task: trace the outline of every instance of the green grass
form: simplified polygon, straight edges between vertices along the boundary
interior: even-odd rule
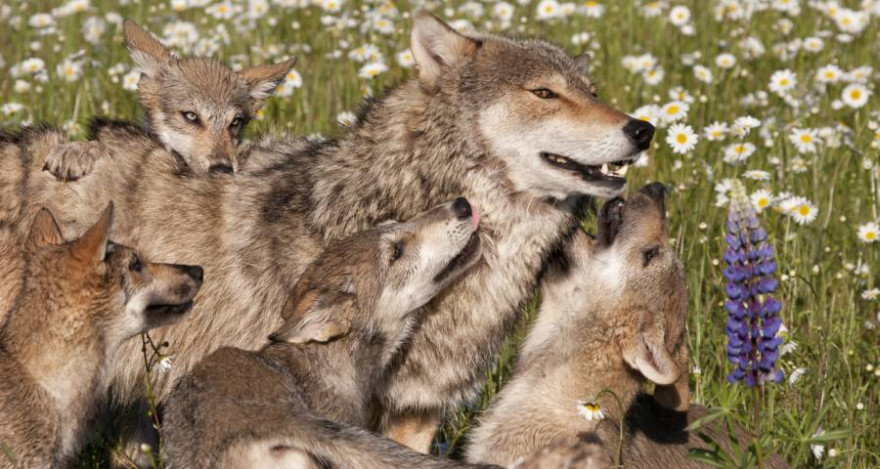
[[[797,383],[770,386],[763,398],[763,428],[774,448],[795,467],[875,467],[880,465],[879,391],[880,327],[875,328],[880,303],[860,298],[862,291],[879,286],[880,243],[864,244],[856,237],[857,226],[878,219],[880,173],[863,168],[865,159],[879,166],[876,130],[869,129],[870,111],[878,108],[877,91],[862,109],[834,109],[831,102],[839,96],[843,85],[830,85],[826,94],[815,91],[813,77],[819,67],[833,62],[845,70],[874,63],[880,42],[877,18],[848,45],[836,41],[837,26],[824,15],[803,5],[787,36],[778,23],[783,14],[771,11],[757,13],[751,21],[715,21],[712,1],[674,2],[690,6],[696,34],[683,36],[662,17],[645,19],[631,2],[604,2],[608,8],[601,20],[575,15],[546,23],[535,19],[535,5],[517,6],[510,33],[553,40],[573,53],[594,52],[593,75],[604,101],[628,112],[646,104],[667,102],[669,89],[680,85],[695,98],[686,120],[698,133],[712,121],[730,122],[746,113],[773,124],[762,137],[755,131],[745,139],[758,147],[745,166],[734,167],[722,161],[723,147],[735,141],[711,142],[702,137],[695,150],[684,156],[674,155],[665,142],[666,132],[659,130],[648,167],[631,171],[633,186],[657,179],[674,187],[670,202],[671,238],[687,268],[691,302],[688,340],[691,356],[693,401],[715,407],[723,406],[744,421],[751,415],[747,391],[734,389],[725,379],[730,370],[725,349],[722,264],[725,208],[715,207],[714,183],[754,168],[771,173],[770,182],[746,181],[750,191],[765,187],[775,193],[785,191],[807,198],[819,207],[818,219],[804,226],[773,209],[760,216],[778,250],[784,320],[798,349],[782,358],[781,366],[789,375],[796,367],[807,370]],[[264,119],[252,124],[251,132],[287,130],[300,134],[338,135],[336,114],[359,107],[365,83],[375,92],[401,81],[412,72],[397,65],[393,54],[408,46],[408,3],[398,2],[394,33],[388,36],[355,28],[341,30],[321,25],[319,7],[283,9],[274,5],[267,16],[236,32],[231,20],[217,21],[199,8],[171,13],[169,3],[133,2],[125,7],[106,0],[95,0],[90,11],[57,19],[57,32],[44,36],[26,25],[31,15],[59,6],[53,2],[35,1],[11,6],[10,16],[22,16],[20,29],[7,27],[11,17],[0,18],[4,40],[0,44],[0,106],[11,101],[25,106],[19,113],[0,116],[0,124],[42,120],[63,124],[101,114],[130,119],[137,117],[136,95],[112,80],[107,70],[118,63],[131,67],[119,30],[110,24],[98,45],[85,43],[81,30],[85,18],[112,12],[134,19],[156,32],[175,20],[192,21],[202,33],[219,23],[226,24],[233,41],[221,45],[218,56],[225,61],[252,64],[278,59],[268,52],[275,48],[300,57],[297,67],[305,83],[290,96],[269,100]],[[468,429],[510,373],[518,341],[528,326],[525,319],[491,371],[482,397],[465,410],[450,413],[438,439],[445,454],[459,455]],[[849,144],[820,146],[817,153],[803,155],[806,171],[792,170],[798,152],[787,139],[791,127],[832,127],[843,124]],[[771,92],[764,107],[744,108],[742,96],[766,89],[772,72],[787,68],[798,74],[797,95],[811,98],[799,114]],[[372,42],[384,53],[390,70],[369,82],[357,77],[360,65],[347,58],[348,49]],[[29,91],[17,93],[8,68],[30,57],[43,58],[50,72],[48,83],[33,83]],[[622,66],[623,56],[651,52],[666,71],[662,83],[652,87]],[[785,62],[773,54],[773,44],[814,35],[830,30],[822,52],[801,52]],[[71,83],[58,79],[54,66],[81,49],[85,63],[83,78]],[[844,429],[843,436],[823,444],[838,455],[818,461],[810,453],[810,438],[821,427],[827,433]],[[712,85],[699,82],[680,56],[699,51],[703,56],[696,62],[711,68],[716,78]],[[748,34],[760,39],[768,51],[760,58],[746,61],[739,41]],[[366,10],[377,5],[347,1],[341,12],[360,24]],[[726,70],[715,67],[714,57],[723,51],[737,55],[737,66]],[[571,35],[586,31],[593,37],[586,45],[572,46]],[[483,25],[493,6],[487,3],[487,14],[472,23]],[[325,54],[342,49],[341,59],[326,58]],[[83,467],[99,465],[98,459],[81,460]],[[436,5],[456,9],[462,2]],[[42,45],[39,51],[30,50],[32,42]]]

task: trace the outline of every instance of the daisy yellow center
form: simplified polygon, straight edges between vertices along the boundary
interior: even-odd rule
[[[721,136],[721,132],[716,130],[714,131],[712,131],[711,134],[714,137],[719,137]]]
[[[850,95],[852,99],[859,99],[861,96],[861,91],[856,89],[851,91]]]
[[[639,119],[646,122],[650,122],[650,118],[646,116],[640,116]],[[878,138],[880,138],[880,133],[878,133]]]
[[[218,12],[221,13],[226,13],[227,11],[227,9],[225,5],[222,5],[218,6]]]
[[[588,403],[584,404],[585,409],[592,412],[597,412],[601,409],[600,408],[597,403]]]
[[[872,231],[869,231],[865,233],[865,239],[871,241],[873,241],[876,237],[876,232]]]
[[[683,144],[687,142],[687,136],[684,134],[678,134],[676,137],[676,141],[681,144]]]
[[[593,1],[587,1],[585,4],[585,6],[590,7],[595,7],[597,4],[597,2]]]
[[[672,105],[674,106],[670,106],[667,110],[667,114],[672,115],[676,114],[679,112],[680,108],[678,106]]]
[[[832,79],[836,76],[834,72],[832,71],[826,71],[825,76],[828,79]]]
[[[799,214],[802,216],[806,216],[810,214],[810,208],[806,205],[801,205],[798,209]]]
[[[547,4],[544,9],[545,13],[552,13],[554,9],[554,8],[551,4]]]
[[[769,205],[769,201],[766,197],[762,197],[758,199],[757,204],[759,208],[764,208]]]
[[[789,80],[785,78],[783,78],[780,80],[780,84],[784,86],[785,86],[789,84]]]
[[[65,67],[64,74],[67,76],[71,76],[75,74],[75,70],[71,67],[67,67],[66,69]]]
[[[735,148],[735,152],[739,154],[743,153],[745,150],[745,146],[741,145],[737,145]]]
[[[808,134],[803,134],[800,138],[801,141],[805,143],[810,143],[812,140],[811,136]]]

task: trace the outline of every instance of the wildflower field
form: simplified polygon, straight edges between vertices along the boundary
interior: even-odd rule
[[[365,2],[350,0],[128,0],[0,1],[0,126],[46,121],[64,127],[72,136],[82,137],[87,119],[98,114],[120,119],[138,119],[137,79],[122,38],[122,18],[136,20],[179,54],[213,56],[235,68],[297,56],[299,61],[249,128],[249,135],[286,131],[299,135],[339,136],[353,119],[362,100],[411,76],[415,65],[409,47],[410,12],[424,5],[460,31],[475,30],[551,40],[573,54],[589,52],[600,99],[658,126],[653,146],[629,173],[632,187],[659,180],[672,188],[669,205],[670,235],[687,270],[690,299],[689,341],[692,401],[715,409],[711,415],[740,422],[756,438],[758,452],[777,451],[794,467],[880,467],[880,159],[880,69],[880,0],[830,2],[797,0],[588,1],[579,3],[543,1]],[[731,269],[729,205],[739,207],[732,221],[759,224],[759,246],[771,246],[776,267],[765,272],[775,299],[761,326],[782,338],[761,351],[773,371],[749,377],[737,373],[736,313],[729,303],[732,285],[743,280]],[[516,338],[512,338],[492,372],[481,398],[469,408],[450,412],[434,446],[437,453],[458,458],[475,418],[510,374],[515,356]],[[702,455],[722,467],[750,467],[755,455]],[[521,337],[530,315],[517,328]]]

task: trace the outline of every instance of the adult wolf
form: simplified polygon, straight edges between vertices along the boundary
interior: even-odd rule
[[[220,345],[255,349],[280,323],[279,313],[290,287],[327,241],[340,238],[390,219],[406,220],[429,208],[464,195],[482,214],[484,256],[480,263],[429,304],[425,322],[397,358],[381,398],[387,409],[382,427],[397,440],[426,451],[443,410],[471,399],[524,302],[531,295],[546,256],[578,223],[576,212],[585,196],[611,197],[623,191],[626,180],[607,168],[626,165],[650,145],[654,128],[600,102],[585,71],[586,63],[545,42],[460,34],[433,16],[422,11],[414,16],[412,46],[419,68],[418,75],[369,105],[351,133],[341,140],[299,147],[283,144],[253,147],[249,158],[277,161],[266,153],[285,152],[284,161],[251,173],[194,177],[175,171],[175,160],[157,145],[118,167],[114,157],[97,162],[96,176],[63,185],[44,173],[31,175],[28,203],[45,205],[68,221],[62,228],[77,233],[111,195],[122,209],[116,236],[151,256],[202,265],[208,272],[201,299],[184,327],[160,331],[161,340],[169,340],[178,353],[173,371],[156,376],[160,396],[166,394],[175,378]],[[139,348],[131,344],[131,357],[117,375],[119,395],[130,399],[140,388]]]

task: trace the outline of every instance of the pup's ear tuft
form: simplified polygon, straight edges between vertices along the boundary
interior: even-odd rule
[[[687,347],[686,344],[682,344],[677,353],[676,359],[680,374],[677,380],[670,385],[656,386],[653,397],[657,403],[669,409],[680,411],[687,411],[689,407],[689,367]]]
[[[161,74],[161,69],[173,59],[172,53],[165,47],[153,36],[134,22],[129,20],[125,20],[123,25],[125,40],[131,56],[141,73],[152,79],[158,79]]]
[[[478,42],[457,32],[437,17],[424,10],[419,10],[414,15],[413,25],[411,35],[411,46],[415,60],[419,68],[419,78],[424,85],[431,87],[436,85],[445,67],[451,66],[463,61],[472,55],[478,49]]]
[[[265,101],[275,90],[281,83],[294,66],[297,60],[295,57],[279,63],[255,66],[243,69],[240,73],[248,83],[250,96],[252,100],[251,113],[254,114],[260,109]]]
[[[670,354],[665,347],[662,333],[654,327],[650,327],[646,330],[638,332],[623,348],[623,358],[631,367],[638,371],[646,378],[656,384],[661,386],[670,385],[678,379],[682,371],[678,367]]]
[[[297,344],[303,344],[313,342],[324,343],[347,334],[351,329],[350,312],[354,307],[355,301],[353,295],[343,294],[326,293],[321,295],[304,295],[303,300],[293,306],[295,310],[291,315],[284,315],[288,318],[283,325],[275,332],[269,336],[270,340],[277,342],[285,342]]]
[[[105,256],[112,227],[113,221],[113,203],[111,202],[105,209],[96,223],[80,238],[73,242],[72,251],[73,256],[81,261],[91,263],[96,263],[102,261]]]
[[[35,251],[43,247],[50,245],[59,245],[64,243],[61,231],[54,217],[48,209],[42,208],[35,218],[28,236],[25,248],[29,251]]]

